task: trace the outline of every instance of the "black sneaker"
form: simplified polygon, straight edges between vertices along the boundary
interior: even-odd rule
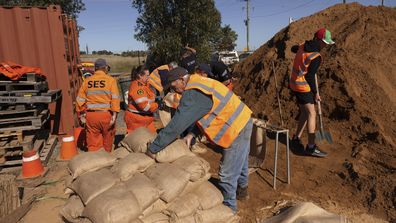
[[[249,199],[248,191],[248,187],[247,186],[243,188],[238,186],[237,188],[236,195],[237,200],[242,200],[240,201],[247,200]]]
[[[322,158],[327,157],[328,154],[325,152],[321,151],[317,145],[316,144],[313,148],[309,148],[309,146],[307,145],[305,150],[307,155],[318,157]]]
[[[291,145],[295,151],[300,152],[304,152],[304,145],[302,143],[301,139],[297,137],[293,136],[293,137],[290,141]]]

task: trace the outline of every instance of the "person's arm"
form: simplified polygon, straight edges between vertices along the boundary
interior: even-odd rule
[[[317,92],[317,90],[315,82],[315,76],[319,68],[321,62],[321,58],[319,57],[318,57],[311,61],[311,62],[308,68],[308,72],[305,76],[305,78],[311,89],[311,92],[315,95]]]
[[[185,49],[186,49],[190,51],[194,54],[196,54],[196,50],[193,48],[188,46],[188,43],[185,47]]]
[[[180,104],[174,115],[172,119],[169,123],[164,129],[160,131],[155,140],[150,144],[149,151],[152,153],[156,153],[162,150],[169,144],[175,140],[182,132],[205,115],[210,112],[213,102],[210,96],[206,95],[200,91],[192,89],[194,90],[187,90],[184,92],[180,102]]]
[[[120,97],[119,92],[120,94],[117,83],[115,79],[114,78],[111,84],[111,111],[114,113],[118,113],[120,110]]]
[[[82,112],[86,110],[86,106],[85,106],[87,101],[86,94],[86,82],[88,81],[84,81],[82,85],[79,90],[78,95],[76,98],[76,111],[81,113]]]

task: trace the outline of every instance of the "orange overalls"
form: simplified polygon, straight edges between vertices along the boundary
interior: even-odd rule
[[[154,124],[154,113],[157,109],[158,105],[155,101],[155,93],[150,88],[149,83],[144,83],[138,80],[136,80],[131,82],[128,98],[128,107],[125,113],[125,120],[127,127],[127,132],[129,133],[140,127],[146,127],[155,134],[156,130]]]
[[[88,151],[96,151],[102,147],[107,151],[111,152],[114,141],[115,133],[115,124],[110,127],[110,121],[114,112],[120,112],[120,100],[118,86],[116,80],[102,71],[95,71],[94,75],[86,79],[80,89],[76,101],[77,112],[86,112],[86,123],[87,139]]]

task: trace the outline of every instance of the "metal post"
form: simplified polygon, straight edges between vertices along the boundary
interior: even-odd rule
[[[384,6],[384,0],[382,0],[382,4],[381,2],[382,6]]]
[[[140,56],[140,50],[138,50],[138,61],[139,67],[141,65]]]
[[[247,3],[246,7],[247,17],[245,23],[246,23],[247,31],[246,36],[247,34],[247,41],[246,50],[249,51],[250,51],[249,46],[249,27],[250,19],[249,15],[250,3],[249,5],[250,1],[251,0],[246,0],[246,5]]]
[[[287,163],[287,183],[290,184],[290,168],[289,153],[289,130],[287,130],[286,133],[286,147]]]
[[[278,143],[279,137],[279,133],[277,130],[276,134],[275,149],[275,153],[274,168],[274,175],[273,184],[273,188],[276,189],[277,172],[277,166],[278,150]]]

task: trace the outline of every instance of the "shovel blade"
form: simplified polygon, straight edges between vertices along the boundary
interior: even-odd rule
[[[315,134],[316,140],[321,141],[326,140],[329,144],[333,144],[333,140],[331,134],[328,132],[321,130],[322,131],[317,131]]]

